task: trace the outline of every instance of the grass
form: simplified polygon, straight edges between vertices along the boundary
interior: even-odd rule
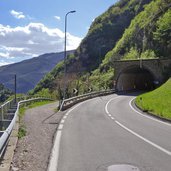
[[[153,92],[146,93],[137,97],[136,99],[136,103],[139,107],[145,111],[149,112],[162,118],[168,119],[171,120],[171,77],[167,82],[155,90],[151,91]]]
[[[19,139],[25,136],[26,136],[27,130],[26,132],[26,127],[23,123],[23,120],[22,119],[24,115],[26,110],[32,108],[40,106],[47,104],[52,103],[52,101],[47,101],[48,100],[44,101],[40,101],[34,102],[35,101],[29,102],[26,104],[22,104],[24,105],[20,107],[19,112],[19,122],[20,124],[18,132],[18,137]]]
[[[27,133],[25,125],[24,126],[23,124],[19,126],[18,135],[18,137],[19,139],[27,135],[25,134]]]

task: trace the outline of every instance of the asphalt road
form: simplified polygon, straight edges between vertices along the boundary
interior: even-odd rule
[[[67,112],[59,127],[58,133],[60,133],[58,145],[59,152],[56,159],[58,160],[57,165],[57,171],[171,171],[171,125],[147,116],[136,111],[131,105],[131,100],[136,96],[132,95],[118,95],[114,94],[109,96],[95,98],[84,102],[75,106]]]

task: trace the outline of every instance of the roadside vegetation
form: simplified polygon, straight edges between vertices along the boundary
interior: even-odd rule
[[[160,87],[153,91],[148,93],[146,93],[137,97],[136,99],[136,103],[138,106],[139,107],[145,111],[146,111],[153,114],[158,116],[162,118],[165,118],[171,120],[171,77],[167,82]]]
[[[170,7],[171,5],[169,0],[119,0],[116,4],[112,6],[105,12],[96,18],[93,22],[86,36],[74,53],[68,56],[66,64],[67,72],[66,76],[67,78],[65,83],[66,87],[66,97],[70,97],[74,96],[73,92],[74,88],[78,90],[78,94],[81,94],[92,91],[97,91],[101,89],[109,89],[113,87],[114,70],[113,66],[114,60],[132,60],[158,58],[160,59],[165,58],[170,58],[171,48],[170,38],[171,24],[171,11]],[[55,94],[57,99],[62,99],[64,83],[63,77],[64,69],[64,61],[59,62],[55,68],[42,79],[30,93],[30,94],[34,94],[47,92],[51,94]],[[166,72],[166,79],[168,79]]]
[[[26,110],[32,108],[33,108],[47,104],[52,103],[52,101],[47,100],[45,101],[44,99],[43,101],[40,101],[34,102],[33,101],[31,102],[26,103],[21,105],[23,106],[20,106],[19,113],[19,126],[18,137],[19,139],[25,136],[26,136],[27,131],[26,128],[26,127],[23,122],[23,118]]]
[[[9,98],[13,93],[13,92],[4,86],[4,85],[0,83],[0,104],[3,104],[8,98],[9,100]]]

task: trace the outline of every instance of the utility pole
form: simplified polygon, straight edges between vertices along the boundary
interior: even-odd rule
[[[15,104],[17,101],[17,96],[16,98],[17,90],[17,80],[16,79],[17,77],[15,73],[14,78],[14,87],[15,99]]]

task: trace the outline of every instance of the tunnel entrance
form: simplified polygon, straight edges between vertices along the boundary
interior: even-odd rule
[[[135,66],[137,67],[133,67],[123,70],[118,77],[116,85],[116,89],[119,91],[131,91],[146,90],[151,90],[155,88],[154,85],[154,77],[151,73],[151,72],[144,68],[142,68]]]

